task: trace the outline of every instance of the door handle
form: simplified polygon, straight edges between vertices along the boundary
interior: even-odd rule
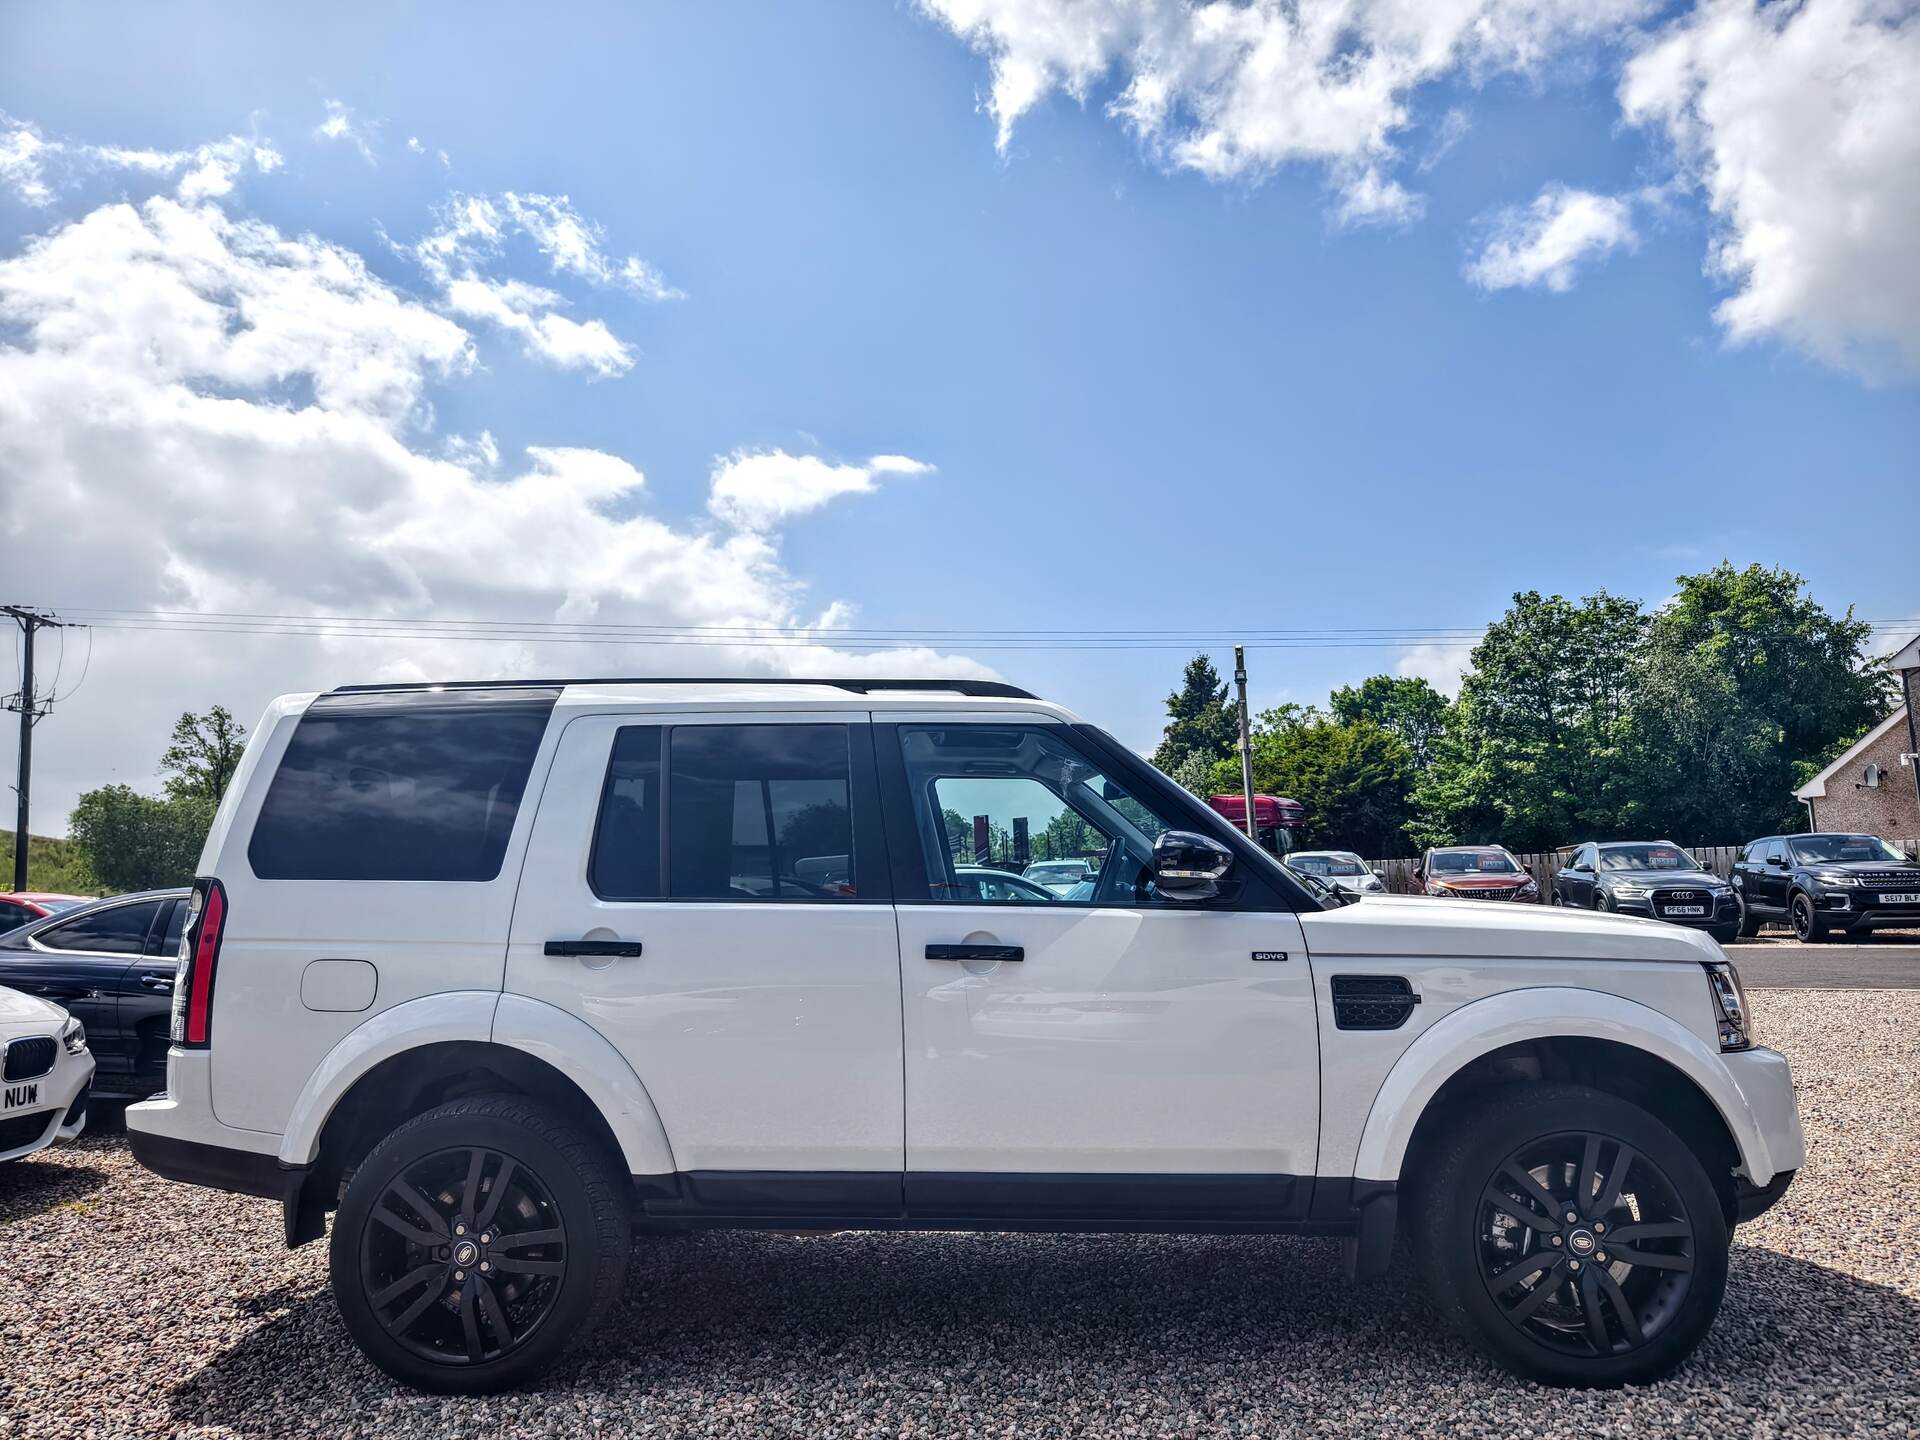
[[[638,958],[642,953],[642,942],[632,941],[550,940],[544,944],[544,954],[548,956],[603,957]]]
[[[146,989],[161,993],[171,993],[174,988],[174,980],[168,976],[152,973],[142,973],[139,977],[139,983]]]
[[[925,949],[925,957],[930,960],[949,961],[1024,961],[1024,948],[1016,945],[978,944],[941,944],[929,943]]]

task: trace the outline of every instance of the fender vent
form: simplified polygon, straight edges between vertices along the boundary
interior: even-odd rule
[[[1420,1000],[1405,977],[1373,975],[1337,975],[1331,978],[1331,990],[1337,1028],[1345,1030],[1393,1030],[1405,1024]]]

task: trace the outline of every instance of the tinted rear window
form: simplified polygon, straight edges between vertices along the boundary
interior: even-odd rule
[[[51,949],[136,955],[142,952],[148,931],[158,913],[161,902],[147,901],[101,909],[37,932],[35,940]]]
[[[247,852],[254,872],[263,879],[399,881],[483,881],[497,878],[530,771],[559,691],[543,690],[414,692],[321,697],[303,714],[268,792]]]

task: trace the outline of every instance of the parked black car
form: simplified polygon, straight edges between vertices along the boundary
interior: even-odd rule
[[[96,1062],[94,1097],[142,1098],[164,1087],[171,1007],[180,933],[185,919],[187,889],[171,889],[114,897],[48,916],[0,936],[0,985],[56,1002],[82,1021]]]
[[[1575,849],[1567,865],[1554,875],[1550,904],[1640,915],[1710,930],[1721,944],[1736,938],[1741,916],[1733,889],[1670,841],[1584,843]]]
[[[1884,926],[1920,926],[1920,866],[1887,841],[1868,835],[1841,832],[1768,837],[1751,842],[1733,868],[1732,881],[1741,904],[1741,934],[1752,935],[1764,921],[1786,920],[1800,941],[1816,944],[1835,930],[1851,936]]]

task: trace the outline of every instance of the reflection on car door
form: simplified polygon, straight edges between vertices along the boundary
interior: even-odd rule
[[[565,726],[543,794],[513,921],[505,987],[577,1014],[623,1052],[655,1104],[685,1184],[712,1210],[897,1214],[903,1161],[901,1032],[898,951],[865,712],[694,716],[627,712],[577,716]],[[632,954],[550,953],[550,942],[563,951],[627,943]]]
[[[1059,725],[953,724],[949,716],[937,724],[876,727],[891,836],[911,836],[898,908],[906,1049],[907,1203],[915,1216],[967,1218],[1005,1214],[1140,1218],[1157,1214],[1283,1217],[1306,1205],[1318,1137],[1317,1037],[1311,981],[1298,919],[1286,908],[1176,904],[1154,894],[1144,867],[1157,829],[1171,828],[1147,801],[1123,789],[1091,742]],[[955,881],[951,816],[982,818],[998,844],[1017,836],[1101,856],[1091,900],[1037,904],[984,903]]]

